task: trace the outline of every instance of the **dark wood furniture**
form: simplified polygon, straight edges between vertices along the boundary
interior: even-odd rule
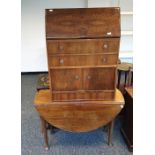
[[[124,105],[124,99],[120,91],[118,90],[115,91],[115,96],[113,100],[109,101],[101,100],[103,101],[87,101],[71,102],[65,101],[61,102],[57,102],[51,101],[50,92],[50,90],[41,90],[36,93],[34,103],[35,107],[37,110],[41,118],[42,126],[42,130],[45,140],[45,149],[48,149],[48,142],[47,131],[46,126],[47,122],[57,127],[66,131],[79,132],[85,132],[93,130],[103,126],[109,123],[108,140],[108,144],[111,145],[112,141],[113,120],[119,112],[120,112]]]
[[[124,94],[125,100],[124,115],[124,120],[123,125],[121,129],[121,131],[126,142],[129,149],[129,151],[133,151],[133,91],[132,87],[126,87],[125,90],[125,96]]]
[[[132,72],[133,68],[133,64],[132,63],[128,63],[122,62],[122,63],[120,62],[117,67],[118,73],[118,77],[117,88],[121,90],[122,93],[126,92],[125,91],[125,87],[127,86],[131,86],[133,82],[133,70]],[[124,75],[124,79],[123,81],[123,77]]]
[[[124,105],[124,100],[121,93],[116,88],[117,70],[120,36],[120,8],[114,8],[87,8],[65,9],[46,9],[46,34],[47,54],[48,62],[49,82],[50,90],[44,90],[37,92],[35,99],[35,107],[39,113],[44,127],[47,122],[63,130],[75,132],[87,132],[98,128],[110,123],[109,135],[113,134],[112,133],[113,120],[122,109]],[[43,129],[45,138],[47,139],[47,131]],[[111,144],[111,136],[109,136],[109,144]],[[48,145],[48,141],[46,140],[46,148]]]
[[[80,8],[76,9],[46,9],[46,40],[47,46],[48,64],[50,84],[51,95],[52,101],[68,101],[91,100],[111,100],[114,96],[116,87],[117,69],[118,55],[119,51],[120,33],[120,8]]]

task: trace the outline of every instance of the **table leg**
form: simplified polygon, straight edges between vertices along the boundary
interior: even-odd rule
[[[108,145],[111,146],[112,144],[112,136],[114,123],[114,120],[109,123],[108,134]]]
[[[48,150],[49,147],[48,142],[48,135],[46,125],[46,121],[41,117],[40,116],[42,127],[42,132],[44,136],[45,146],[45,150]]]
[[[42,117],[40,116],[41,128],[41,130],[40,128],[42,135],[44,132],[44,130],[43,127],[44,129],[42,121]]]

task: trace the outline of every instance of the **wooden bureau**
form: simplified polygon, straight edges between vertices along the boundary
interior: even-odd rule
[[[45,144],[45,149],[48,149],[48,142],[47,123],[66,131],[77,132],[86,132],[94,130],[105,125],[109,124],[108,137],[108,144],[111,145],[113,123],[115,118],[124,106],[124,99],[120,91],[116,89],[117,66],[120,40],[120,8],[78,8],[76,9],[46,9],[46,35],[49,81],[49,85],[50,89],[46,89],[38,91],[35,96],[34,103],[35,107],[39,114],[42,124],[42,133],[44,134]]]
[[[114,98],[116,87],[116,79],[117,75],[116,70],[118,59],[119,48],[120,38],[120,8],[77,8],[75,9],[46,9],[46,37],[47,49],[48,65],[50,84],[50,89],[52,101],[77,101],[106,100],[110,100]]]

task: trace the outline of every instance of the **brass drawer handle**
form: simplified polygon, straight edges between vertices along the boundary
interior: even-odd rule
[[[108,48],[108,46],[109,45],[105,44],[104,43],[103,48]]]
[[[77,80],[79,80],[80,79],[78,75],[76,75],[75,78]]]
[[[88,74],[87,79],[90,80],[91,78],[90,74],[89,76]]]
[[[62,64],[64,64],[64,60],[62,59],[60,59],[59,63]]]

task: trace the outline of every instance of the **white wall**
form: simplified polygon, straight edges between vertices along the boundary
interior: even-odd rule
[[[121,8],[121,36],[120,49],[119,56],[122,62],[132,62],[133,52],[133,37],[132,33],[133,29],[133,12],[132,14],[133,8],[133,0],[88,0],[88,7],[113,7],[117,6]]]
[[[21,14],[22,14],[21,24],[22,28],[21,36],[22,40],[22,60],[21,71],[24,72],[28,72],[47,71],[46,46],[45,41],[45,8],[78,8],[93,7],[116,6],[120,6],[122,11],[132,11],[132,0],[119,0],[65,0],[22,0]],[[132,61],[132,35],[122,35],[121,39],[120,56],[121,60],[124,61]],[[121,23],[121,27],[122,31],[129,32],[127,31],[132,31],[132,15],[122,15],[121,18],[122,22]]]
[[[87,7],[87,1],[85,0],[22,0],[21,14],[22,14],[21,24],[22,28],[21,36],[22,40],[22,58],[21,71],[24,72],[47,71],[46,47],[45,40],[45,11],[44,13],[45,8],[64,8]]]

